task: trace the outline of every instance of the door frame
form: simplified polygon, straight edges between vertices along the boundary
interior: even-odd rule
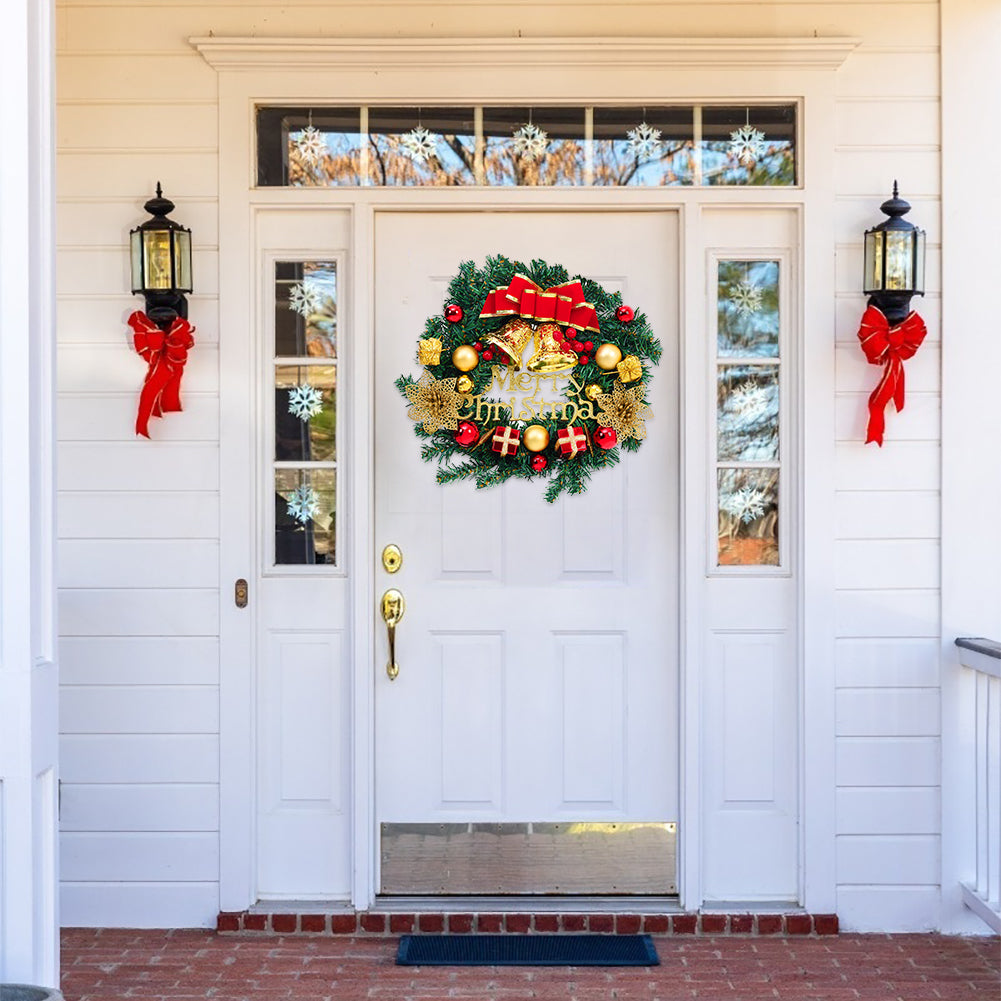
[[[254,681],[244,667],[254,663],[253,617],[232,605],[228,582],[252,574],[247,547],[257,534],[245,488],[255,463],[251,400],[239,390],[256,382],[250,331],[257,319],[254,213],[262,209],[339,207],[352,213],[352,294],[348,323],[368,349],[347,352],[348,456],[366,458],[366,469],[351,461],[344,497],[354,520],[349,564],[354,582],[351,614],[353,906],[362,911],[375,902],[374,720],[375,562],[372,420],[373,378],[374,219],[376,211],[556,209],[673,209],[680,219],[680,505],[679,882],[681,907],[695,911],[702,903],[700,826],[702,754],[700,664],[705,643],[701,610],[705,577],[706,457],[703,447],[706,406],[704,246],[699,224],[702,206],[778,206],[796,210],[800,220],[801,305],[794,321],[802,339],[792,417],[799,425],[795,508],[812,514],[795,525],[800,718],[799,738],[800,902],[810,912],[835,912],[834,563],[830,526],[834,516],[833,322],[835,221],[834,172],[834,73],[858,42],[853,38],[651,39],[284,39],[205,37],[189,40],[219,75],[219,250],[220,398],[220,509],[226,515],[220,545],[220,909],[237,912],[255,903]],[[639,105],[678,101],[799,101],[800,185],[794,188],[754,189],[303,189],[255,188],[255,105],[320,103],[333,93],[339,102],[397,104],[484,103],[584,105],[612,101]],[[506,91],[479,92],[486,78]]]

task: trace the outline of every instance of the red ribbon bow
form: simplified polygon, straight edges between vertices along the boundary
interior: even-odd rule
[[[186,319],[177,316],[166,333],[141,311],[134,311],[126,321],[134,332],[134,343],[137,353],[149,364],[140,396],[135,432],[149,438],[148,421],[151,416],[159,417],[168,412],[178,412],[182,410],[179,393],[181,378],[189,349],[194,346],[193,327]]]
[[[901,324],[891,327],[885,315],[877,307],[869,305],[864,313],[858,333],[862,349],[870,363],[884,366],[883,376],[869,398],[869,414],[866,443],[874,441],[881,447],[885,428],[885,407],[892,398],[898,413],[905,407],[903,361],[913,357],[927,334],[925,323],[917,313],[911,312]]]
[[[586,301],[580,280],[574,280],[544,290],[528,277],[518,272],[506,288],[498,288],[488,293],[480,317],[518,316],[537,322],[552,322],[582,331],[600,332],[595,307]]]

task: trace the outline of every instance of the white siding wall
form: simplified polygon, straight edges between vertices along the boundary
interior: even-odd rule
[[[217,144],[216,75],[185,42],[191,35],[514,35],[606,35],[611,27],[606,5],[456,2],[272,3],[220,0],[199,5],[133,0],[58,0],[58,166],[61,609],[63,682],[63,914],[66,924],[198,924],[211,922],[217,909],[218,578]],[[901,929],[936,925],[939,839],[939,143],[937,3],[623,3],[615,6],[614,31],[622,35],[726,35],[855,35],[864,41],[839,72],[837,120],[830,124],[836,149],[838,223],[836,329],[838,483],[837,557],[838,909],[846,927]],[[128,295],[126,236],[158,178],[194,234],[197,295],[190,300],[197,341],[184,376],[184,412],[152,423],[153,442],[134,439],[131,423],[144,365],[129,349],[124,317],[140,302]],[[865,364],[853,336],[864,304],[859,294],[862,231],[874,222],[895,176],[929,237],[927,342],[907,367],[907,410],[889,417],[885,448],[863,445],[867,395],[880,373]],[[814,342],[830,338],[830,331],[805,331]]]

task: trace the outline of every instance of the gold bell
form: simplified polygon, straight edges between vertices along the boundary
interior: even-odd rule
[[[565,349],[557,339],[555,335],[560,332],[560,326],[549,323],[542,325],[536,330],[534,352],[527,365],[528,371],[538,374],[549,374],[573,368],[577,363],[577,353]]]
[[[492,334],[487,335],[484,339],[487,344],[497,348],[510,358],[510,362],[514,369],[519,370],[521,366],[521,359],[523,352],[533,335],[533,328],[528,322],[520,318],[514,318],[508,322],[499,330]]]

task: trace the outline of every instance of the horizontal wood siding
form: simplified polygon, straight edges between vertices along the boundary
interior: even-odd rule
[[[202,4],[128,0],[57,0],[58,112],[60,619],[63,638],[64,920],[70,924],[209,924],[216,910],[218,587],[215,557],[218,534],[218,142],[215,74],[186,43],[194,35],[375,36],[467,35],[854,35],[863,41],[838,74],[836,118],[830,123],[837,184],[836,288],[833,330],[806,332],[812,340],[828,338],[836,379],[836,609],[839,910],[844,928],[933,927],[937,908],[939,538],[940,226],[938,3],[934,2],[641,2],[616,4],[613,25],[603,4],[492,2],[277,3],[254,0],[209,0]],[[194,232],[197,293],[190,300],[197,342],[185,374],[185,412],[152,423],[153,441],[136,441],[131,428],[143,364],[129,349],[124,319],[140,302],[128,295],[126,236],[158,179]],[[917,304],[929,324],[929,339],[907,368],[907,409],[888,413],[886,446],[863,445],[867,397],[880,372],[865,363],[856,345],[863,230],[874,223],[895,176],[929,239],[928,295]]]

